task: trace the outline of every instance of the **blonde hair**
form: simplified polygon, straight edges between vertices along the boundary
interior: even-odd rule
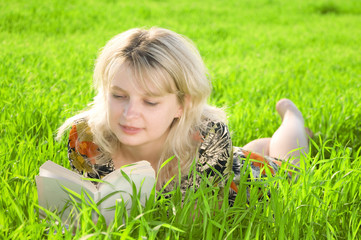
[[[103,154],[97,158],[97,162],[101,163],[110,159],[110,154],[121,144],[115,135],[111,132],[108,121],[107,98],[111,82],[121,64],[126,62],[130,65],[136,80],[137,86],[152,94],[151,89],[166,93],[175,93],[180,103],[183,107],[183,115],[172,123],[158,166],[158,170],[163,162],[172,156],[177,158],[183,171],[188,171],[193,161],[197,156],[197,149],[199,145],[194,141],[194,135],[206,128],[203,123],[205,119],[216,121],[225,121],[223,110],[209,106],[207,102],[211,92],[211,84],[208,78],[207,70],[198,51],[192,42],[187,38],[167,29],[153,27],[148,30],[139,28],[131,29],[116,36],[107,43],[101,52],[95,64],[94,81],[97,92],[89,110],[81,113],[69,119],[59,128],[58,137],[62,135],[66,128],[78,119],[83,118],[87,120],[93,134],[93,140],[100,148]],[[159,174],[158,183],[161,184],[177,173],[178,162],[173,160],[165,166]]]

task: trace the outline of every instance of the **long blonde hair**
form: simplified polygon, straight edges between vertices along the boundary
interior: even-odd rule
[[[183,115],[172,124],[157,168],[165,161],[173,155],[179,161],[182,171],[187,171],[196,157],[198,145],[192,136],[205,129],[204,120],[225,121],[223,110],[207,105],[207,100],[211,92],[211,84],[208,78],[207,70],[198,51],[192,42],[187,38],[167,29],[153,27],[148,30],[139,28],[131,29],[116,36],[107,43],[101,52],[95,64],[94,81],[97,94],[89,109],[69,119],[59,128],[58,135],[59,138],[71,124],[78,119],[83,118],[87,120],[93,134],[93,140],[103,152],[97,159],[98,164],[110,160],[111,153],[121,144],[111,131],[108,123],[107,98],[111,81],[120,65],[125,62],[129,63],[133,71],[138,86],[148,92],[154,88],[164,93],[175,93],[180,103],[183,107]],[[165,166],[159,174],[158,183],[162,183],[177,173],[178,162],[173,160]]]

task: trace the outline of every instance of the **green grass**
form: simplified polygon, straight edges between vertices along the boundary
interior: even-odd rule
[[[0,2],[0,162],[0,239],[72,238],[72,231],[61,232],[63,226],[55,224],[55,219],[39,220],[37,213],[37,193],[34,179],[40,165],[48,159],[69,167],[66,155],[66,138],[59,142],[53,141],[56,130],[64,120],[84,108],[92,99],[94,92],[91,87],[93,65],[99,49],[114,35],[132,27],[151,26],[165,27],[187,36],[193,40],[203,56],[212,78],[214,89],[210,103],[226,107],[234,146],[241,146],[256,138],[271,136],[281,122],[274,107],[278,99],[285,97],[292,99],[304,114],[306,124],[315,134],[311,154],[306,159],[297,181],[289,180],[282,172],[259,183],[242,181],[235,206],[230,208],[225,202],[219,209],[216,195],[222,194],[222,189],[202,187],[196,194],[189,194],[182,208],[178,190],[172,198],[149,202],[145,208],[138,207],[125,219],[125,223],[119,222],[107,228],[101,221],[96,225],[90,222],[90,207],[84,207],[81,217],[82,227],[75,232],[75,238],[120,238],[137,239],[143,236],[153,239],[248,239],[360,239],[361,231],[361,90],[361,2],[356,0],[288,1],[284,0],[202,1],[72,1],[5,1]],[[258,200],[258,187],[272,196]],[[246,195],[247,188],[252,196],[248,204]],[[121,206],[118,216],[123,216]]]

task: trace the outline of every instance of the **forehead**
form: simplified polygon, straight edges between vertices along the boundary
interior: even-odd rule
[[[149,66],[145,67],[138,67],[128,62],[124,62],[118,66],[112,79],[110,85],[111,88],[117,88],[119,89],[130,88],[134,89],[140,93],[144,95],[155,96],[161,96],[170,93],[176,92],[176,88],[173,80],[169,74],[163,69]]]

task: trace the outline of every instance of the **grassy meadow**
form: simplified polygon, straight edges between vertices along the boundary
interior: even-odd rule
[[[361,9],[361,2],[357,0],[299,0],[295,1],[279,0],[182,1],[74,0],[32,0],[0,1],[0,239],[39,239],[44,238],[87,239],[118,238],[131,239],[361,239]],[[68,230],[58,223],[56,215],[46,220],[39,219],[35,181],[40,165],[49,159],[69,168],[66,149],[67,137],[58,142],[54,140],[57,129],[65,119],[84,109],[94,96],[92,85],[92,70],[99,50],[113,36],[130,28],[153,26],[168,28],[191,38],[200,51],[208,68],[213,84],[212,104],[226,108],[234,146],[241,146],[254,139],[271,136],[281,121],[275,110],[275,104],[279,98],[291,98],[304,115],[306,125],[315,132],[309,156],[305,157],[296,181],[288,179],[283,172],[259,182],[249,182],[243,177],[239,187],[240,191],[233,207],[229,207],[226,201],[218,208],[217,196],[224,190],[203,186],[194,194],[188,194],[182,207],[179,190],[175,189],[172,199],[166,199],[161,194],[158,201],[149,201],[144,208],[137,203],[128,216],[120,205],[117,221],[108,228],[102,220],[95,224],[90,219],[91,207],[83,206],[79,225],[76,231]],[[259,188],[272,196],[258,199]],[[252,196],[247,200],[247,188]]]

